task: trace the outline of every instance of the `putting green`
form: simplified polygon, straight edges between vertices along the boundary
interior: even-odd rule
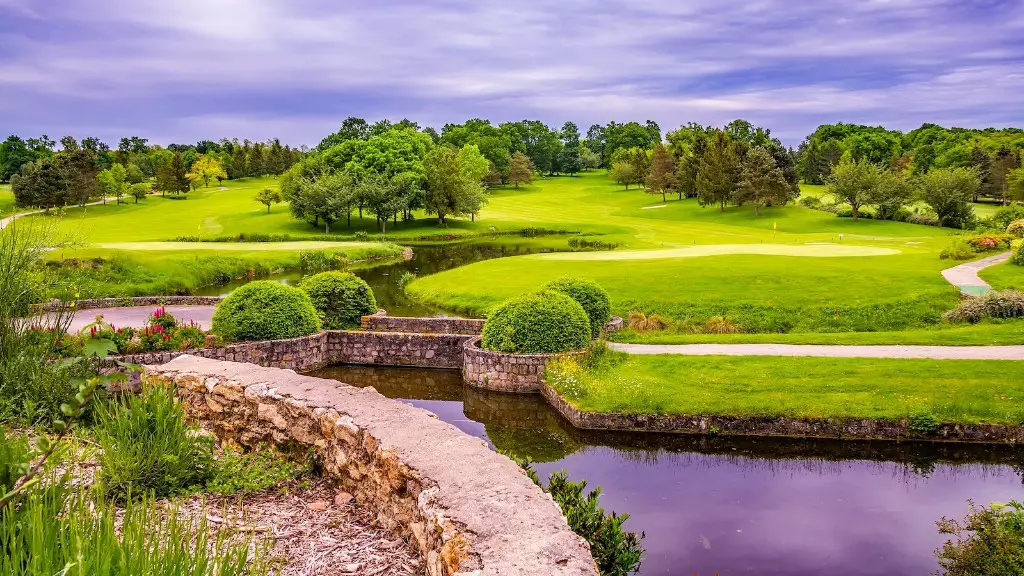
[[[835,257],[886,256],[900,254],[899,250],[890,248],[820,243],[799,245],[773,244],[726,244],[693,246],[660,250],[640,250],[535,254],[523,258],[542,260],[577,260],[600,261],[638,260],[682,258],[729,255],[764,255],[827,258]]]
[[[98,243],[96,247],[113,250],[142,251],[292,251],[334,249],[340,248],[347,249],[367,248],[380,244],[371,242],[308,241],[293,241],[291,242],[145,242],[109,243]]]

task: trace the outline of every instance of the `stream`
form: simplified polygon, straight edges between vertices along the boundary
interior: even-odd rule
[[[383,394],[426,409],[466,433],[486,440],[491,446],[533,458],[542,479],[563,468],[571,478],[604,488],[601,501],[604,508],[630,514],[626,529],[646,533],[642,575],[720,576],[773,574],[795,576],[929,575],[938,569],[934,551],[945,540],[934,524],[943,516],[963,518],[969,498],[981,503],[1024,498],[1022,451],[1006,446],[748,438],[714,438],[673,435],[589,432],[573,429],[537,395],[498,394],[463,386],[459,371],[334,365],[311,374],[361,387],[372,386]]]

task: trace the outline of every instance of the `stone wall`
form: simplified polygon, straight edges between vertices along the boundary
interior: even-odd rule
[[[508,354],[486,350],[480,347],[480,338],[474,338],[466,341],[464,347],[463,374],[465,382],[470,385],[499,392],[532,393],[540,392],[541,386],[544,381],[544,372],[547,361],[560,356],[579,355],[584,352],[575,352],[564,354]]]
[[[136,364],[151,365],[167,363],[180,356],[190,355],[217,360],[254,364],[263,366],[290,369],[297,371],[307,371],[326,366],[334,361],[328,356],[330,332],[322,332],[314,335],[284,340],[245,342],[218,348],[208,348],[178,352],[155,352],[130,355],[114,356],[109,359]]]
[[[540,391],[549,404],[577,429],[675,433],[703,435],[744,436],[771,436],[857,440],[912,440],[1019,444],[1024,442],[1024,426],[985,424],[941,424],[934,434],[922,435],[911,430],[907,420],[858,419],[852,418],[817,419],[780,417],[649,414],[596,413],[578,409],[545,382]]]
[[[146,296],[142,297],[110,298],[78,300],[74,307],[79,310],[103,308],[108,308],[142,306],[158,306],[162,305],[175,306],[215,306],[221,301],[222,297],[210,296]],[[52,302],[35,305],[36,310],[44,312],[54,310],[58,304]]]
[[[482,332],[484,320],[441,317],[433,318],[395,317],[380,315],[363,316],[361,328],[366,331],[434,334],[438,333],[479,336]]]
[[[611,316],[610,320],[604,324],[603,329],[604,333],[612,333],[620,331],[624,328],[624,321],[622,317],[616,316]]]
[[[598,576],[586,543],[571,531],[557,506],[508,459],[488,449],[483,443],[421,409],[382,397],[372,389],[357,389],[337,382],[298,375],[290,371],[184,356],[164,365],[149,368],[147,377],[176,386],[188,415],[214,431],[223,441],[252,447],[265,442],[302,452],[313,448],[326,473],[375,516],[380,525],[407,539],[422,553],[429,576]]]
[[[389,366],[402,366],[436,368],[461,368],[463,364],[463,344],[474,336],[450,334],[416,334],[412,333],[337,331],[331,332],[327,340],[327,357],[331,363],[369,364]]]

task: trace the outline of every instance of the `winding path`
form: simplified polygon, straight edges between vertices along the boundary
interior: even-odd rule
[[[991,256],[949,268],[942,271],[943,277],[950,283],[960,289],[961,293],[970,296],[981,296],[991,290],[991,286],[978,276],[978,272],[985,268],[1008,261],[1012,254],[1010,251]]]
[[[69,327],[69,332],[77,332],[95,321],[97,315],[102,315],[105,322],[117,327],[126,327],[140,328],[145,326],[147,321],[157,306],[135,306],[133,307],[99,308],[82,310],[76,312]],[[167,312],[181,322],[196,322],[202,329],[209,329],[215,308],[214,306],[165,306]]]

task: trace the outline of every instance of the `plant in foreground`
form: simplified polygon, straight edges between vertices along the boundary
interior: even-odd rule
[[[936,553],[939,561],[941,576],[1017,576],[1024,573],[1024,504],[1012,501],[1008,504],[994,503],[987,507],[970,504],[970,511],[963,521],[944,518],[937,522],[940,533],[952,536]]]
[[[646,535],[623,530],[622,526],[629,518],[628,514],[607,513],[599,504],[601,487],[587,492],[587,481],[571,482],[564,470],[551,475],[546,488],[541,482],[531,460],[506,452],[501,452],[519,465],[533,482],[549,493],[562,511],[571,529],[590,544],[592,555],[602,576],[624,576],[638,572],[644,551],[641,542]]]

